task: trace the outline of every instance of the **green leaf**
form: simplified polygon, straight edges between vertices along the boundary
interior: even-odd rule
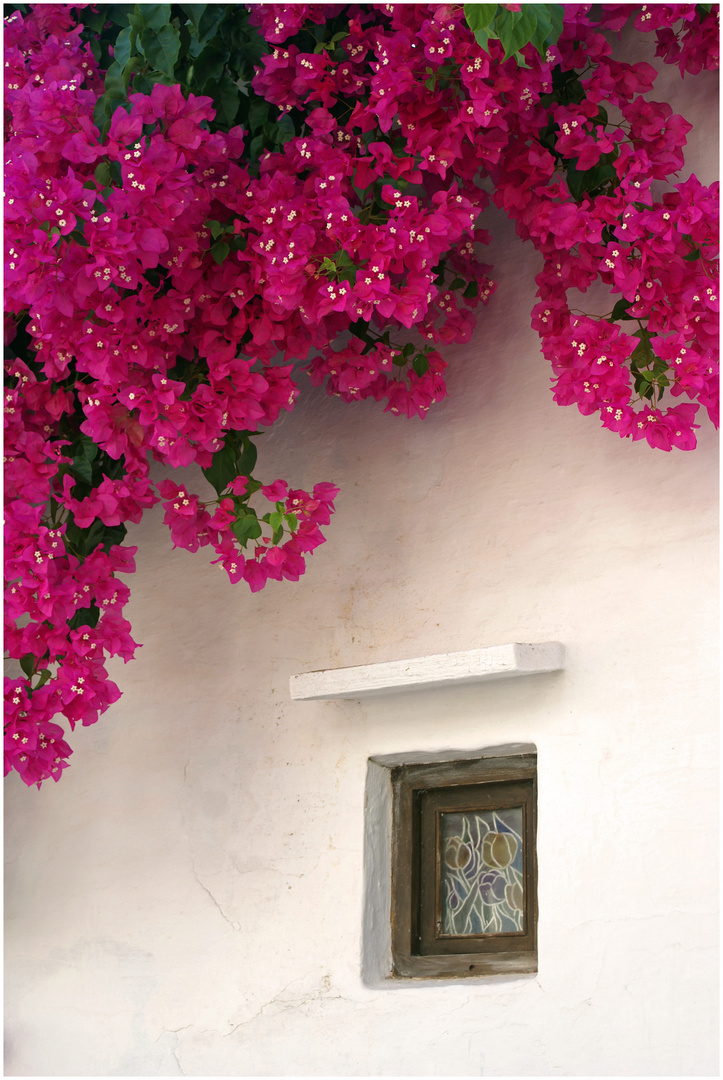
[[[225,5],[221,4],[208,4],[198,24],[198,36],[200,41],[205,42],[210,40],[215,34],[225,17],[226,13]]]
[[[141,56],[135,55],[130,58],[123,70],[123,84],[127,95],[134,74],[144,66],[145,61]],[[134,82],[134,90],[136,89]]]
[[[220,265],[225,259],[231,250],[229,244],[224,241],[217,241],[210,249],[211,254],[216,263]]]
[[[137,74],[133,81],[133,86],[134,92],[145,94],[147,95],[151,93],[153,82],[143,74]]]
[[[541,102],[546,106],[556,102],[563,104],[578,103],[585,97],[585,90],[580,81],[578,71],[563,71],[559,65],[553,69],[552,76],[553,95],[541,95]]]
[[[108,7],[106,12],[103,17],[103,23],[110,21],[121,27],[126,27],[129,23],[130,16],[134,13],[135,5],[125,4],[113,4]],[[83,20],[85,23],[85,11],[83,14]]]
[[[100,609],[93,603],[87,608],[82,608],[76,611],[68,623],[70,630],[77,629],[82,626],[86,626],[93,628],[97,625],[100,615]]]
[[[477,43],[483,51],[488,52],[489,39],[494,36],[487,29],[479,29],[474,32],[475,39]]]
[[[127,526],[121,525],[111,527],[105,526],[101,521],[102,529],[101,538],[98,544],[107,554],[111,547],[122,543],[127,533]]]
[[[144,3],[135,5],[135,14],[141,17],[145,26],[153,29],[158,30],[170,23],[171,15],[171,10],[170,5],[164,4],[148,4]]]
[[[220,79],[230,55],[227,49],[219,48],[213,44],[208,44],[201,53],[193,62],[193,80],[198,89],[202,90],[210,80],[216,81]]]
[[[250,131],[254,134],[262,128],[268,117],[269,111],[269,104],[262,98],[254,96],[250,99],[248,110],[248,126]]]
[[[74,517],[72,521],[70,514],[66,524],[65,538],[71,542],[72,546],[80,557],[84,557],[98,546],[102,535],[103,523],[96,518],[88,528],[81,528],[75,524]]]
[[[34,674],[40,676],[38,683],[32,688],[36,690],[43,686],[49,681],[52,676],[51,670],[44,668],[39,670]]]
[[[295,137],[295,130],[293,121],[290,115],[286,113],[279,118],[277,125],[277,141],[281,146]]]
[[[183,12],[193,24],[194,28],[198,29],[199,23],[208,5],[204,4],[179,4],[180,7]]]
[[[83,13],[83,26],[88,29],[92,30],[96,34],[100,34],[108,17],[104,10],[91,10],[89,6]]]
[[[123,69],[128,62],[132,54],[135,42],[136,32],[129,26],[120,31],[116,39],[114,45],[114,61]]]
[[[257,160],[264,147],[264,138],[262,134],[258,134],[252,139],[249,146],[249,156],[252,161]]]
[[[227,73],[219,81],[213,93],[214,105],[217,113],[216,120],[228,127],[233,126],[238,109],[239,101],[239,89]]]
[[[206,478],[220,496],[236,476],[250,476],[256,463],[257,449],[245,432],[230,431],[225,437],[223,447],[213,455],[211,467],[202,470]],[[260,483],[249,480],[247,487],[247,496],[260,487]]]
[[[93,477],[93,471],[92,464],[82,456],[81,458],[74,458],[73,463],[70,467],[70,472],[78,478],[91,485]]]
[[[298,520],[297,516],[293,513],[286,513],[285,518],[289,531],[293,533],[297,530],[298,526]]]
[[[611,164],[601,160],[601,164],[589,170],[578,170],[576,166],[579,159],[575,158],[570,161],[567,166],[567,183],[571,194],[576,201],[580,201],[585,193],[592,195],[598,194],[605,184],[612,180],[617,180],[617,175],[614,168]]]
[[[248,539],[252,540],[257,539],[262,535],[263,529],[257,518],[254,516],[249,515],[245,521]]]
[[[35,672],[36,658],[34,654],[28,654],[19,659],[20,666],[25,675],[31,679]]]
[[[283,530],[283,520],[284,516],[283,512],[276,511],[268,514],[268,523],[274,532],[280,528]]]
[[[698,260],[701,256],[701,250],[696,248],[687,255],[683,256],[683,260],[691,262]]]
[[[535,47],[540,54],[544,56],[545,46],[546,39],[552,28],[547,5],[537,4],[535,8],[536,25],[530,38],[530,41]]]
[[[475,281],[470,281],[462,294],[465,299],[472,299],[478,297],[479,293],[479,284]]]
[[[97,165],[94,174],[95,178],[99,185],[104,188],[110,186],[111,182],[110,166],[107,161]]]
[[[141,33],[145,27],[145,22],[142,15],[137,9],[138,5],[135,5],[133,12],[128,14],[128,23],[135,30],[137,34]]]
[[[95,443],[91,437],[81,433],[80,438],[80,451],[85,459],[91,462],[95,460],[100,452],[100,447]]]
[[[263,530],[254,511],[250,509],[237,511],[237,517],[235,521],[231,526],[232,531],[243,547],[250,540],[258,539],[262,534]]]
[[[157,70],[162,72],[170,77],[173,77],[175,63],[178,57],[180,45],[180,36],[178,30],[173,26],[169,24],[156,29],[151,27],[144,29],[139,40],[139,45],[148,62]]]
[[[125,90],[122,77],[122,68],[115,60],[110,66],[106,72],[105,79],[105,95],[109,98],[114,98],[125,99]]]
[[[238,474],[236,466],[237,455],[235,448],[226,441],[224,447],[213,455],[211,467],[202,470],[205,477],[220,497],[228,485]]]
[[[500,5],[494,4],[464,4],[464,16],[468,26],[473,32],[490,26]]]
[[[236,450],[226,445],[215,453],[209,468],[201,470],[207,481],[211,484],[217,495],[221,494],[238,474],[236,467]]]
[[[355,265],[348,252],[345,249],[341,248],[334,253],[333,260],[334,264],[339,268],[347,268]]]
[[[426,374],[429,368],[429,360],[425,355],[418,353],[414,358],[412,362],[412,367],[414,371],[420,378]]]
[[[565,11],[564,5],[560,4],[552,4],[547,6],[551,24],[551,31],[545,43],[548,47],[557,43],[562,34]]]
[[[505,49],[504,60],[508,59],[520,50],[531,41],[537,27],[537,17],[535,5],[529,4],[523,6],[521,12],[507,12],[515,18],[503,28],[499,27],[499,38]],[[500,20],[496,20],[496,29]]]
[[[238,456],[237,465],[239,475],[250,477],[255,467],[257,459],[258,453],[256,446],[246,435],[242,444],[243,448]]]
[[[537,26],[530,40],[544,58],[548,46],[555,44],[561,35],[562,31],[564,15],[564,5],[554,4],[550,5],[542,4],[535,4],[534,9],[537,19]]]
[[[588,188],[593,185],[595,170],[578,171],[573,161],[568,166],[566,172],[566,177],[569,190],[571,195],[577,201],[581,200]]]
[[[624,320],[631,320],[633,317],[627,314],[627,310],[632,304],[632,302],[622,298],[617,301],[611,313],[611,318],[613,321]]]

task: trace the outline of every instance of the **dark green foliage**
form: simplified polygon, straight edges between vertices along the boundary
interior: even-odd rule
[[[103,135],[107,132],[113,112],[120,107],[128,107],[128,94],[135,92],[150,93],[154,83],[179,84],[184,94],[212,97],[216,114],[211,128],[226,131],[236,125],[245,126],[254,149],[252,159],[263,150],[278,148],[295,134],[294,122],[288,114],[277,122],[276,109],[254,95],[250,83],[261,57],[269,48],[248,21],[248,9],[242,5],[206,4],[139,4],[135,5],[101,4],[92,9],[78,9],[77,16],[105,75],[105,90],[96,107],[94,118]]]
[[[257,457],[257,450],[255,444],[251,442],[248,432],[229,431],[224,440],[224,446],[213,455],[213,461],[211,466],[203,471],[204,475],[219,496],[223,493],[230,483],[238,476],[250,476],[255,466]]]
[[[562,4],[522,4],[520,11],[510,11],[505,5],[487,4],[464,4],[464,13],[467,24],[474,33],[478,43],[484,50],[492,39],[498,39],[505,49],[504,60],[514,55],[521,66],[526,66],[521,50],[528,44],[532,44],[543,57],[550,46],[558,40],[562,31],[564,8]]]

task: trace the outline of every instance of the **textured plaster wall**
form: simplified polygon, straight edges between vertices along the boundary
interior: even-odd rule
[[[299,584],[273,582],[257,596],[230,585],[204,555],[172,551],[158,509],[130,533],[139,550],[129,614],[142,648],[135,663],[113,669],[125,695],[94,728],[75,732],[73,765],[58,785],[29,791],[12,776],[7,786],[6,1075],[708,1075],[717,1071],[717,692],[717,440],[705,426],[698,452],[668,455],[620,440],[550,398],[548,372],[529,322],[538,259],[492,214],[497,292],[471,344],[451,350],[450,398],[421,424],[312,394],[260,441],[260,474],[305,486],[332,479],[343,488],[328,537]],[[370,754],[535,742],[539,769],[539,975],[435,987],[368,989],[360,978],[365,773]],[[569,655],[564,673],[351,702],[290,702],[289,674],[516,641],[563,640]],[[717,96],[713,76],[684,80],[667,70],[660,94],[700,125],[691,141],[690,163],[706,183],[715,178]]]

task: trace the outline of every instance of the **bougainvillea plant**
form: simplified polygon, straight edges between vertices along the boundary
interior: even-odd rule
[[[309,492],[257,477],[254,435],[275,421],[310,383],[349,402],[372,397],[393,414],[420,418],[446,394],[444,346],[467,340],[495,288],[482,257],[484,211],[491,199],[543,255],[533,322],[553,371],[554,400],[597,418],[608,429],[663,450],[693,448],[700,407],[717,423],[717,188],[678,179],[689,123],[650,96],[657,72],[648,64],[613,60],[614,38],[627,23],[656,35],[658,56],[690,75],[718,65],[718,19],[711,5],[342,5],[16,5],[5,18],[6,294],[6,647],[24,674],[6,680],[5,766],[30,785],[61,776],[71,752],[63,725],[92,724],[120,694],[104,667],[108,656],[132,657],[136,646],[123,613],[135,548],[123,545],[126,527],[161,499],[174,545],[193,551],[208,546],[230,579],[258,591],[269,578],[298,580],[334,509],[335,485],[321,481]],[[170,477],[154,486],[148,475],[151,460],[173,468],[198,464],[216,497],[196,495]],[[611,298],[607,309],[581,313],[581,298],[594,285]]]

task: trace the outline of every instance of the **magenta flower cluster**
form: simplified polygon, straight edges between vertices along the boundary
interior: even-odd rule
[[[193,551],[208,545],[230,578],[260,590],[268,580],[298,580],[333,513],[337,487],[320,482],[309,492],[255,479],[248,437],[293,408],[300,391],[293,370],[347,402],[372,397],[392,413],[420,417],[445,396],[445,361],[435,347],[470,340],[477,309],[496,289],[478,252],[489,236],[478,223],[491,197],[544,256],[533,320],[554,373],[554,399],[599,417],[605,427],[663,449],[692,449],[699,405],[715,420],[717,367],[716,192],[696,180],[662,185],[681,168],[688,124],[664,103],[647,100],[656,74],[649,64],[614,61],[608,39],[630,16],[629,5],[604,5],[603,23],[593,23],[588,5],[567,5],[563,35],[544,57],[526,46],[524,69],[493,40],[486,52],[476,43],[457,4],[353,6],[338,47],[305,52],[291,40],[303,26],[338,17],[341,5],[255,5],[250,18],[270,47],[253,78],[253,90],[277,112],[304,116],[304,130],[251,168],[245,131],[212,131],[213,102],[157,81],[149,94],[132,92],[102,139],[92,117],[104,82],[70,5],[40,5],[5,18],[6,134],[6,342],[17,355],[7,363],[5,426],[6,542],[6,646],[25,674],[6,680],[5,766],[30,785],[61,776],[71,752],[59,722],[92,724],[120,694],[104,666],[110,655],[130,659],[136,647],[122,611],[130,592],[116,575],[132,572],[135,549],[122,545],[123,526],[161,500],[174,545]],[[718,24],[691,4],[636,9],[636,27],[657,33],[659,55],[690,74],[714,65]],[[213,482],[219,498],[202,498],[170,478],[154,486],[148,474],[151,459],[173,468],[197,464]],[[613,310],[581,314],[575,296],[602,283]],[[657,404],[665,389],[682,402],[664,411]],[[250,504],[259,494],[270,506],[264,513]],[[225,472],[227,456],[247,466]]]

